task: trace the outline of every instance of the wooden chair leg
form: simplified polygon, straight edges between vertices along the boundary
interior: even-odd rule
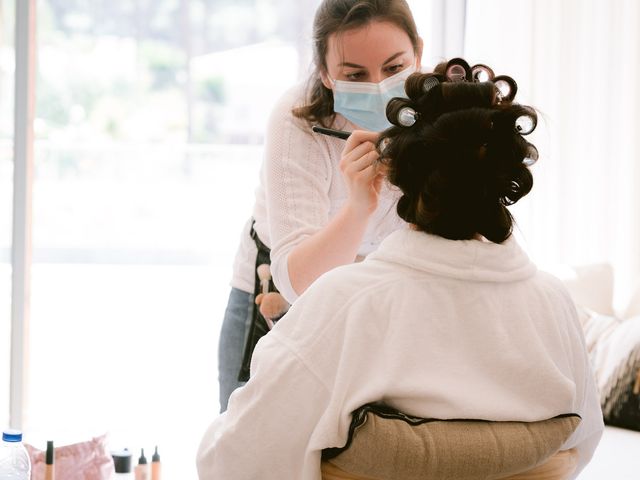
[[[531,470],[515,475],[507,477],[502,480],[565,480],[571,477],[577,466],[578,460],[578,452],[574,449],[561,451],[552,456],[547,462]]]
[[[322,480],[373,480],[370,478],[352,474],[346,472],[329,462],[325,460],[321,465]]]

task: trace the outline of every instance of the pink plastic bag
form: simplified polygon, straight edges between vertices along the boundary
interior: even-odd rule
[[[113,460],[106,447],[106,434],[88,441],[55,448],[54,466],[56,479],[65,480],[110,480],[114,472]],[[24,444],[31,458],[32,470],[31,480],[43,480],[45,469],[45,451],[38,449],[28,444]]]

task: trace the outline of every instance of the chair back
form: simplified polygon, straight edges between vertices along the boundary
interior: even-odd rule
[[[543,464],[526,472],[510,476],[502,480],[569,480],[577,467],[578,459],[578,452],[574,449],[559,451]],[[365,477],[343,471],[339,468],[329,461],[324,461],[321,468],[322,474],[322,480],[380,480],[370,477]]]
[[[574,450],[560,451],[561,447],[580,423],[580,417],[572,413],[537,422],[484,421],[480,420],[438,420],[413,417],[380,405],[366,405],[354,412],[348,440],[344,448],[326,449],[323,453],[322,480],[563,480],[570,477],[577,465],[577,454]]]

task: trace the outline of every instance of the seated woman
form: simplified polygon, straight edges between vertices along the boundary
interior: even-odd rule
[[[197,459],[200,479],[320,479],[321,450],[346,444],[352,412],[366,403],[381,402],[410,415],[427,418],[533,422],[572,412],[582,416],[581,423],[562,448],[575,448],[579,456],[576,477],[591,457],[603,430],[601,413],[576,312],[570,296],[558,280],[538,270],[512,236],[513,220],[507,208],[529,192],[533,184],[529,167],[537,158],[537,150],[521,136],[536,128],[535,110],[512,102],[517,87],[510,77],[495,77],[487,66],[470,67],[462,59],[438,66],[433,74],[414,73],[406,82],[407,99],[395,99],[387,106],[387,116],[394,125],[379,137],[380,165],[391,183],[403,192],[396,210],[412,227],[393,233],[364,262],[337,268],[318,279],[256,348],[249,384],[232,394],[228,411],[216,419],[203,438]]]

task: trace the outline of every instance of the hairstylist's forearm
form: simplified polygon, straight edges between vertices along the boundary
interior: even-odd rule
[[[291,285],[298,295],[302,294],[320,275],[338,266],[352,263],[356,257],[366,229],[369,217],[347,203],[324,228],[294,247],[288,256],[288,272]]]

